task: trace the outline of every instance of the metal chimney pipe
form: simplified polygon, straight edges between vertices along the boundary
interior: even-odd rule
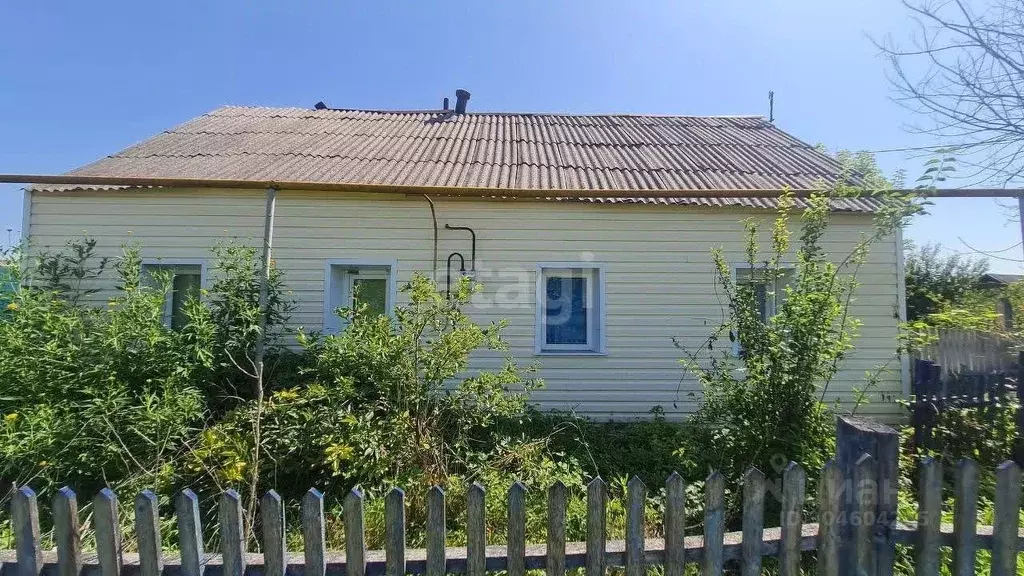
[[[443,100],[443,110],[448,112],[449,108],[449,98],[445,97]]]
[[[455,113],[462,114],[466,112],[467,103],[470,98],[470,94],[468,91],[461,89],[457,89],[455,95],[456,93],[456,98]]]

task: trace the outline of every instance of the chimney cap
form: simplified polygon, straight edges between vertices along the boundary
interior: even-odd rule
[[[469,100],[471,95],[467,90],[461,89],[457,89],[455,93],[456,95],[456,101],[455,112],[459,114],[465,113],[468,100]]]

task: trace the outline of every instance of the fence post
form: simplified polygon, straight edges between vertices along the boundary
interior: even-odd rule
[[[843,521],[840,526],[840,575],[853,575],[855,562],[853,543],[853,527],[849,521],[856,513],[853,486],[855,465],[862,455],[867,454],[873,457],[877,463],[877,497],[876,522],[873,533],[875,569],[873,573],[882,576],[892,576],[895,551],[893,530],[896,518],[898,479],[898,463],[899,435],[894,429],[876,422],[841,415],[837,421],[837,452],[836,461],[843,473],[844,510]]]

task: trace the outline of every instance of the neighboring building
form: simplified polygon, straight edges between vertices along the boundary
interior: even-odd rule
[[[355,285],[375,309],[386,310],[404,300],[399,288],[415,273],[437,269],[440,288],[445,289],[447,262],[454,277],[464,265],[485,287],[470,309],[480,322],[508,318],[507,341],[521,364],[538,363],[547,387],[532,398],[543,408],[570,408],[597,417],[634,417],[659,406],[676,419],[697,407],[701,386],[681,369],[674,340],[695,349],[722,320],[724,311],[709,252],[718,245],[744,278],[744,219],[771,222],[774,200],[723,197],[734,191],[807,189],[839,175],[835,160],[757,117],[526,114],[223,107],[71,173],[77,175],[301,181],[351,185],[350,191],[280,190],[277,200],[274,257],[298,303],[292,322],[310,329],[341,330],[334,308],[350,303]],[[101,255],[116,255],[125,240],[140,241],[147,266],[171,267],[181,294],[209,281],[210,247],[221,238],[242,237],[259,244],[264,224],[264,190],[36,186],[26,193],[27,228],[34,248],[56,247],[85,233],[99,240]],[[858,413],[890,418],[900,415],[901,371],[895,356],[901,277],[900,240],[891,238],[875,246],[859,274],[862,285],[852,313],[863,321],[856,352],[848,357],[825,399],[850,402],[867,372],[886,364],[892,369]],[[872,201],[838,198],[826,248],[840,258],[871,228]],[[617,191],[616,198],[566,198],[558,193],[566,191]],[[708,191],[700,198],[651,198],[651,191]],[[501,355],[485,353],[474,359],[475,368],[497,366]],[[551,190],[548,199],[513,199],[522,190]],[[455,189],[479,193],[477,198],[445,197]],[[178,297],[168,301],[167,320],[173,324]],[[762,298],[766,316],[774,310],[770,298]]]
[[[996,313],[1000,316],[1003,329],[1010,330],[1014,328],[1015,317],[1013,305],[1008,297],[1002,295],[1007,287],[1024,279],[1024,275],[1012,274],[986,273],[981,276],[978,282],[978,287],[992,292],[996,293]]]

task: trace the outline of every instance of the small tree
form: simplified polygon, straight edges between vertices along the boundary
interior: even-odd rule
[[[746,259],[753,282],[737,282],[721,249],[712,252],[718,281],[727,302],[727,320],[711,334],[702,349],[685,349],[684,368],[695,375],[704,388],[704,402],[690,423],[694,429],[693,444],[683,449],[707,456],[700,460],[736,479],[752,465],[768,474],[779,473],[786,462],[795,460],[809,470],[819,468],[832,451],[833,413],[824,401],[831,382],[852,347],[860,322],[850,314],[850,305],[857,288],[857,273],[873,243],[890,236],[922,207],[914,195],[893,191],[880,175],[869,157],[843,157],[845,166],[859,166],[855,173],[868,187],[851,187],[840,182],[803,202],[792,270],[785,264],[791,252],[794,197],[783,193],[771,232],[770,246],[763,253],[758,241],[759,227],[753,220],[746,223]],[[863,237],[849,254],[837,261],[830,259],[822,244],[830,222],[832,197],[871,196],[875,204],[875,230]],[[777,302],[775,316],[765,318],[761,298]]]
[[[955,254],[945,256],[941,252],[941,244],[925,244],[919,248],[911,244],[905,250],[905,274],[907,309],[907,320],[912,321],[920,320],[931,314],[941,311],[946,306],[960,304],[977,286],[978,279],[988,270],[988,262],[984,259],[976,259]]]

